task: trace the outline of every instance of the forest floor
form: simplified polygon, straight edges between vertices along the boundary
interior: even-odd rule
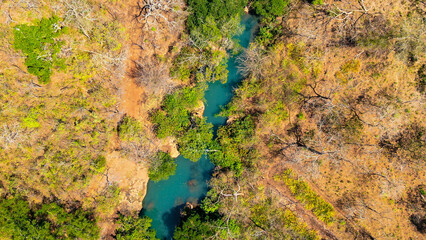
[[[108,10],[113,17],[119,21],[126,34],[126,40],[123,44],[123,48],[126,49],[127,57],[124,62],[125,73],[118,86],[119,102],[118,110],[122,116],[129,116],[139,120],[144,129],[145,135],[150,141],[154,141],[153,145],[168,152],[176,158],[179,154],[176,148],[176,143],[171,139],[160,141],[156,138],[149,117],[149,111],[157,106],[166,92],[163,91],[154,93],[145,87],[136,83],[135,79],[131,74],[134,69],[137,62],[142,63],[150,60],[159,56],[167,56],[167,59],[172,59],[169,49],[179,42],[180,32],[184,31],[181,25],[177,26],[182,30],[170,32],[164,25],[158,25],[156,31],[149,27],[140,19],[136,18],[138,11],[138,0],[126,0],[113,2],[102,0],[104,5],[108,6]],[[111,151],[107,156],[108,180],[117,183],[123,193],[120,200],[119,211],[124,212],[139,212],[142,207],[142,202],[146,194],[147,188],[147,184],[149,180],[148,171],[149,166],[142,161],[137,163],[122,156],[116,150],[120,145],[120,138],[115,138],[110,147]],[[100,224],[102,231],[101,235],[107,238],[113,233],[114,228],[108,222]],[[96,184],[105,184],[107,177],[103,176],[93,182]]]

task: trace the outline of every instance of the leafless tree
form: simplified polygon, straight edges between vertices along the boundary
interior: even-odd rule
[[[135,83],[140,86],[143,86],[152,91],[156,92],[162,90],[168,91],[168,88],[172,86],[169,82],[170,77],[168,68],[167,64],[163,62],[156,59],[147,58],[143,58],[135,62],[134,67],[129,75],[134,78]]]
[[[263,76],[263,68],[264,62],[266,59],[265,54],[264,56],[263,49],[258,45],[252,45],[247,49],[238,57],[237,61],[241,63],[238,67],[238,71],[244,76],[246,77],[250,75],[257,78]]]
[[[14,123],[12,124],[3,124],[2,128],[0,130],[0,146],[1,146],[7,149],[8,148],[15,145],[19,144],[23,139],[23,134],[24,136],[23,130],[18,123]]]
[[[64,23],[72,25],[79,29],[86,37],[90,38],[89,34],[92,28],[93,28],[93,24],[96,19],[94,16],[92,9],[89,5],[86,0],[60,0],[65,9],[64,19]]]
[[[34,10],[38,12],[39,12],[38,7],[39,9],[41,5],[39,0],[13,0],[14,4],[15,2],[19,7],[24,8],[28,10]]]
[[[371,15],[369,10],[366,6],[363,0],[358,0],[356,5],[346,0],[341,3],[332,5],[324,6],[327,10],[332,19],[337,22],[338,31],[342,36],[343,40],[350,44],[356,41],[356,39],[360,33],[360,30],[364,31],[364,26],[360,25],[366,22],[362,20],[365,18],[369,19]]]
[[[149,162],[150,157],[156,152],[156,147],[153,146],[149,141],[145,140],[146,141],[136,142],[122,142],[121,145],[122,152],[128,157],[133,160],[139,163],[142,162],[146,163]]]
[[[138,12],[135,17],[138,21],[146,23],[148,27],[153,26],[160,24],[164,24],[168,26],[168,27],[172,29],[177,27],[177,22],[176,18],[185,11],[181,10],[182,4],[179,0],[143,0],[137,2],[137,6]]]
[[[234,197],[236,202],[238,200],[238,196],[243,195],[243,193],[240,193],[241,188],[239,184],[238,185],[238,190],[233,190],[235,191],[231,194],[227,193],[223,193],[224,190],[221,191],[220,194],[225,197]]]

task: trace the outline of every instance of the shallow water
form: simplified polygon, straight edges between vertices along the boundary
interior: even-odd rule
[[[214,166],[205,155],[199,161],[194,163],[180,156],[176,159],[177,163],[176,174],[165,181],[155,182],[149,181],[147,194],[143,202],[143,208],[141,215],[146,215],[153,219],[152,226],[157,232],[157,237],[161,239],[172,239],[173,232],[180,219],[180,210],[184,207],[187,202],[192,203],[197,203],[204,197],[208,190],[207,182],[210,178]],[[218,127],[226,122],[226,118],[220,117],[215,117],[221,110],[232,98],[234,87],[241,81],[241,77],[237,70],[237,64],[236,60],[237,56],[229,57],[228,64],[228,81],[224,84],[218,81],[210,84],[208,89],[205,94],[206,102],[206,106],[204,116],[210,122],[214,124],[214,130],[216,131]],[[242,47],[247,48],[250,42],[257,25],[257,19],[250,15],[244,15],[241,20],[241,24],[246,28],[241,35],[236,37]]]

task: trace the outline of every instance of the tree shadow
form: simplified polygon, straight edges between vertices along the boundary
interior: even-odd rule
[[[163,214],[162,218],[163,222],[167,228],[167,235],[165,236],[161,236],[163,240],[164,239],[172,239],[174,231],[176,227],[180,222],[181,216],[181,210],[184,209],[185,205],[186,204],[180,204],[182,205],[178,205],[170,209],[170,211]]]

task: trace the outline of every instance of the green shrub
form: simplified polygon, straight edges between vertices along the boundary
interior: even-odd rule
[[[106,216],[113,214],[116,209],[117,205],[119,204],[120,192],[120,188],[119,188],[117,183],[114,182],[106,187],[105,188],[96,198],[96,206],[97,204],[96,210],[98,214]]]
[[[272,205],[272,199],[267,199],[250,207],[250,218],[255,224],[263,229],[268,229],[271,235],[271,239],[284,239],[288,240],[293,239],[309,239],[311,240],[318,239],[316,233],[308,228],[305,223],[299,221],[297,217],[289,210],[285,210],[274,208]]]
[[[277,36],[279,36],[282,32],[282,27],[279,23],[278,25],[277,22],[274,18],[265,18],[261,19],[261,26],[258,33],[257,32],[256,40],[260,45],[267,46],[271,46],[274,42]]]
[[[240,228],[234,219],[229,219],[227,220],[221,216],[216,214],[207,214],[200,209],[201,208],[197,208],[185,213],[186,217],[185,217],[180,225],[175,230],[173,237],[173,239],[178,240],[185,240],[189,239],[193,240],[216,239],[234,239],[239,237],[240,233]]]
[[[194,121],[194,126],[189,129],[178,141],[179,145],[179,150],[183,157],[195,162],[199,160],[204,153],[207,148],[212,140],[213,136],[212,127],[213,129],[213,124],[205,122],[207,120],[196,117]]]
[[[160,151],[161,152],[158,152],[156,157],[152,163],[149,169],[149,173],[148,175],[151,180],[156,182],[162,180],[167,180],[170,176],[175,174],[175,172],[177,164],[176,164],[174,159],[168,154]]]
[[[22,119],[22,125],[27,128],[39,128],[41,125],[38,120],[38,118],[40,114],[38,110],[36,109],[31,109],[26,117]]]
[[[90,211],[84,211],[79,208],[75,211],[69,212],[55,203],[51,203],[45,204],[36,209],[31,209],[27,201],[17,198],[5,199],[0,201],[0,235],[7,238],[20,239],[99,239],[99,230]]]
[[[341,67],[341,71],[346,74],[347,73],[354,73],[359,72],[360,68],[360,61],[357,59],[353,59],[348,61],[343,65]]]
[[[253,9],[255,10],[256,14],[266,18],[274,18],[283,15],[286,8],[290,2],[289,0],[255,0],[252,5]]]
[[[130,141],[136,141],[138,140],[139,134],[142,130],[142,127],[139,121],[131,117],[127,116],[125,116],[122,120],[118,127],[119,136],[121,140],[129,142]]]
[[[319,219],[327,223],[331,223],[335,221],[334,217],[335,213],[334,208],[331,204],[322,199],[320,195],[319,195],[313,190],[309,187],[308,183],[304,181],[299,179],[291,169],[286,169],[282,175],[278,179],[284,180],[284,182],[289,188],[292,193],[296,198],[298,200],[304,204],[307,209],[312,211]]]
[[[274,103],[273,104],[268,112],[267,110],[263,115],[264,116],[266,121],[271,124],[279,124],[280,122],[285,120],[288,119],[289,115],[286,105],[281,101],[278,101]]]
[[[231,0],[226,2],[219,0],[187,0],[187,4],[189,8],[191,13],[188,17],[187,22],[187,28],[191,31],[205,24],[210,17],[210,21],[217,26],[220,26],[231,18],[236,16],[242,13],[244,7],[247,3],[247,0]],[[220,35],[220,32],[216,33]],[[212,33],[204,32],[210,34]]]
[[[311,4],[316,5],[323,5],[323,0],[311,0]]]
[[[93,164],[94,168],[97,172],[102,173],[104,171],[106,164],[106,158],[104,156],[100,155],[93,161]]]
[[[246,116],[231,123],[225,126],[220,127],[217,133],[217,139],[212,143],[209,155],[210,158],[214,164],[224,168],[229,168],[234,171],[239,176],[243,170],[243,161],[249,163],[254,156],[254,149],[250,146],[253,141],[253,137],[255,128],[255,124],[251,116]]]
[[[157,136],[160,138],[164,138],[168,136],[174,136],[178,138],[184,135],[186,131],[187,131],[191,124],[191,116],[190,111],[198,106],[199,102],[204,99],[205,85],[200,85],[195,87],[186,87],[171,94],[165,97],[164,102],[163,100],[162,108],[156,111],[152,114],[151,118],[156,128]]]
[[[300,120],[305,120],[306,119],[305,115],[301,112],[297,114],[296,117]]]
[[[206,197],[202,200],[202,204],[201,207],[203,211],[207,213],[207,214],[216,212],[219,208],[220,207],[220,203],[219,199],[220,195],[215,189],[210,189],[207,193]]]
[[[145,216],[142,218],[138,217],[126,216],[120,215],[120,220],[116,223],[119,225],[116,230],[116,240],[134,240],[143,239],[156,240],[156,230],[151,229],[151,225],[152,219]]]
[[[64,61],[56,56],[60,50],[63,43],[55,39],[65,32],[65,28],[58,25],[59,18],[55,16],[47,19],[45,18],[41,19],[36,25],[30,26],[23,24],[15,26],[14,31],[14,48],[23,52],[26,57],[25,64],[27,66],[28,72],[37,76],[40,83],[48,83],[52,74],[52,68],[55,67],[65,68]]]

